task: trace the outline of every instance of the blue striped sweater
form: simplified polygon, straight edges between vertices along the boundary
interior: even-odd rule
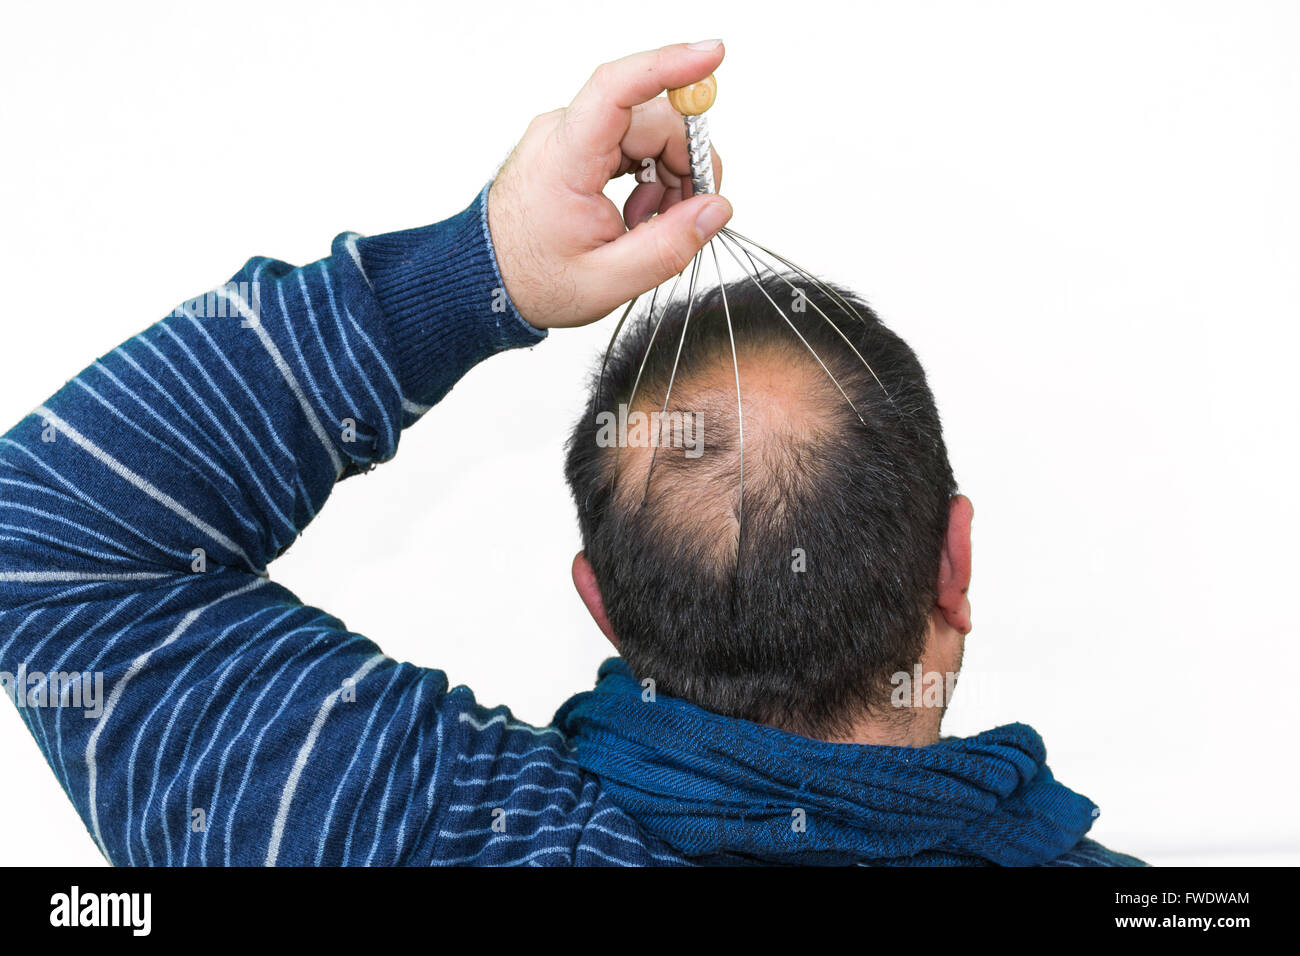
[[[229,283],[191,301],[93,363],[0,439],[0,670],[34,739],[106,858],[115,865],[683,864],[692,859],[642,826],[576,758],[574,743],[560,727],[527,727],[503,708],[483,708],[465,687],[450,688],[443,672],[391,660],[373,643],[271,581],[266,570],[322,508],[336,482],[394,457],[400,436],[474,364],[496,352],[543,338],[517,314],[504,291],[486,226],[486,189],[466,211],[438,225],[375,237],[339,235],[328,258],[300,268],[266,258],[251,258]],[[1086,839],[1051,863],[1081,865],[1133,862]],[[89,690],[101,675],[103,691],[90,709]]]

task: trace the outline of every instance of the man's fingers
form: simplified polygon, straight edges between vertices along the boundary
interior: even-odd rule
[[[657,179],[649,182],[641,182],[635,187],[625,203],[623,211],[624,221],[630,229],[664,208],[668,185]],[[678,188],[678,198],[680,198],[680,188]]]
[[[633,109],[628,129],[620,143],[620,148],[625,155],[634,159],[654,157],[677,176],[689,176],[689,160],[684,119],[670,104],[666,98],[660,97]]]
[[[637,54],[605,64],[598,68],[565,112],[560,138],[566,150],[591,181],[572,184],[578,189],[599,190],[605,183],[593,181],[599,169],[588,161],[593,156],[607,154],[619,148],[632,123],[632,108],[654,98],[666,89],[687,85],[708,76],[721,62],[725,51],[721,41],[707,41],[700,44],[679,44]]]
[[[666,98],[658,98],[634,109],[628,131],[619,145],[625,156],[635,161],[653,157],[677,178],[689,178],[690,168],[684,119],[669,103]],[[713,164],[715,188],[720,189],[723,164],[714,149]]]
[[[700,44],[676,45],[628,57],[600,67],[567,109],[536,119],[489,193],[489,218],[502,274],[522,315],[538,327],[586,324],[680,272],[731,216],[730,204],[718,195],[684,198],[690,177],[684,121],[665,101],[653,102],[664,89],[688,85],[709,76],[725,55],[719,40]],[[633,172],[644,176],[625,203],[624,217],[602,192],[610,178]],[[513,227],[512,216],[539,224],[546,240],[538,244],[529,239],[530,230]],[[715,180],[722,170],[714,155]]]
[[[583,256],[582,268],[598,279],[591,284],[600,288],[604,298],[597,307],[606,312],[678,274],[731,217],[732,209],[726,198],[713,194],[680,201],[663,213],[639,225],[621,237]]]

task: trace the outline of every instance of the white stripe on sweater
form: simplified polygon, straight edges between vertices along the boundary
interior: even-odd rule
[[[173,576],[162,572],[148,572],[96,573],[51,571],[49,572],[0,572],[0,582],[34,583],[49,582],[73,582],[77,581],[98,582],[150,580]]]
[[[253,329],[304,412],[310,426],[324,447],[337,473],[342,473],[344,465],[332,440],[324,428],[292,371],[261,322],[239,295],[228,288],[219,288],[215,293],[230,301],[247,321],[249,326]]]
[[[45,406],[41,406],[33,413],[41,416],[80,447],[116,474],[141,491],[245,561],[251,569],[260,574],[264,573],[263,569],[256,568],[251,559],[237,543],[187,509],[183,505],[118,461]]]
[[[115,685],[100,717],[88,740],[85,753],[88,775],[88,806],[92,824],[92,834],[105,856],[111,858],[100,831],[97,809],[97,747],[99,738],[131,679],[143,669],[155,652],[175,642],[201,614],[221,602],[248,592],[266,584],[268,579],[256,578],[251,583],[188,613],[163,642],[136,658],[123,676]]]
[[[264,865],[268,867],[276,865],[290,806],[294,796],[303,771],[322,729],[330,713],[339,700],[344,688],[340,687],[328,696],[323,701],[307,737],[301,747],[282,793],[279,808],[273,824],[270,843]],[[350,681],[353,686],[360,681],[380,663],[386,659],[383,654],[375,654],[351,676]]]

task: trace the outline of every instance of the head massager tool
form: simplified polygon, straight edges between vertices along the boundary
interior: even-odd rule
[[[701,264],[707,251],[719,287],[731,348],[736,394],[739,455],[739,493],[737,501],[738,534],[744,534],[744,433],[743,406],[734,332],[717,250],[720,245],[800,340],[864,426],[865,420],[827,365],[799,331],[796,325],[768,292],[761,280],[764,272],[784,282],[795,293],[802,292],[789,275],[819,290],[846,318],[866,322],[858,311],[839,293],[785,257],[725,226],[694,258],[689,267],[685,316],[658,424],[660,433],[656,438],[641,500],[643,506],[647,500],[660,438],[694,305]],[[717,84],[713,74],[695,84],[667,91],[668,101],[684,118],[693,193],[710,194],[715,192],[709,129],[705,114],[716,100]],[[671,307],[686,269],[672,280],[661,311],[655,312],[661,286],[652,291],[648,320],[655,323],[626,404],[631,410],[645,366],[667,312]],[[813,300],[805,298],[805,302],[833,328],[867,369],[886,396],[890,395],[866,360],[841,329]],[[638,300],[634,298],[625,308],[611,336],[598,379],[597,404],[603,401],[604,376],[610,355],[625,322]]]

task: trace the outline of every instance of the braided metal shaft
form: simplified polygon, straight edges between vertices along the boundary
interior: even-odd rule
[[[711,194],[715,192],[709,131],[706,117],[703,113],[696,115],[685,115],[685,120],[692,186],[695,194]]]

